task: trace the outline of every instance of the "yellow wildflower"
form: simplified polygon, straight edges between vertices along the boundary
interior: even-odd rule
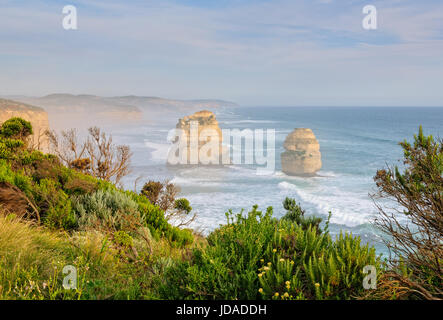
[[[263,293],[263,289],[261,288],[259,288],[258,292],[261,293]]]

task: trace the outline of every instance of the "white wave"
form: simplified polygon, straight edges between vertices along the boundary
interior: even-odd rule
[[[170,182],[179,186],[186,186],[205,187],[217,187],[221,185],[221,183],[219,182],[207,181],[199,179],[192,179],[181,177],[175,176]]]
[[[350,192],[346,192],[334,187],[327,187],[323,189],[319,188],[301,188],[291,183],[284,181],[278,184],[279,188],[288,193],[288,191],[298,200],[302,201],[302,206],[305,204],[312,205],[318,213],[327,216],[331,212],[332,214],[331,223],[344,225],[349,227],[353,227],[370,222],[372,221],[375,213],[375,208],[372,202],[369,198],[365,198],[358,194]]]
[[[319,171],[315,174],[317,175],[309,176],[294,176],[288,175],[285,173],[281,171],[275,171],[274,175],[278,177],[282,177],[288,179],[301,180],[305,180],[323,178],[335,178],[340,176],[340,175],[332,171]]]
[[[337,177],[340,175],[332,171],[323,171],[321,170],[317,172],[317,175],[321,177]]]

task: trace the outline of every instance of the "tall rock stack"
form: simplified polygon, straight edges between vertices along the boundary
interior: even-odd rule
[[[312,130],[307,128],[296,128],[285,138],[284,145],[285,150],[281,155],[281,163],[283,172],[289,175],[293,175],[308,176],[315,175],[316,172],[321,169],[322,163],[319,143],[316,138]]]
[[[186,142],[187,148],[187,160],[186,164],[222,164],[222,154],[227,152],[226,148],[222,146],[222,132],[217,121],[214,113],[206,110],[205,110],[194,113],[193,115],[187,116],[179,120],[176,126],[177,129],[181,129],[181,135],[173,142],[177,144],[177,139],[179,139]],[[213,150],[218,149],[218,157],[216,157],[216,153],[212,154],[209,146],[213,142]],[[213,158],[212,163],[206,163]]]
[[[19,117],[32,123],[33,130],[34,134],[31,136],[30,143],[35,147],[42,151],[47,152],[49,148],[49,141],[45,133],[49,128],[48,114],[41,108],[33,106],[19,102],[14,101],[5,99],[0,99],[0,124],[11,118],[15,117]]]

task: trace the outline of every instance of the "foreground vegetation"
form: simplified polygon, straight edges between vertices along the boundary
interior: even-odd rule
[[[375,249],[361,243],[360,238],[345,233],[333,240],[328,231],[329,221],[307,215],[293,199],[285,199],[283,205],[287,213],[281,220],[273,217],[272,207],[261,212],[255,205],[248,213],[226,213],[227,223],[204,237],[185,227],[195,217],[187,199],[175,199],[178,190],[170,183],[147,182],[139,193],[118,188],[116,184],[128,170],[130,153],[127,148],[116,146],[118,157],[112,157],[113,142],[98,130],[90,130],[93,140],[86,141],[82,154],[75,147],[67,150],[75,151],[69,157],[59,149],[56,156],[30,149],[26,139],[32,132],[32,125],[22,119],[14,118],[2,124],[0,134],[0,299],[281,299],[290,300],[313,299],[358,299],[441,298],[442,226],[441,210],[443,184],[441,180],[443,162],[441,145],[430,138],[421,154],[432,153],[428,158],[413,157],[421,164],[426,163],[434,168],[432,176],[432,192],[428,180],[416,180],[427,173],[408,174],[408,163],[401,179],[399,170],[378,172],[375,180],[381,191],[390,193],[387,183],[396,180],[418,184],[413,191],[433,197],[434,207],[427,207],[426,216],[417,216],[412,205],[407,214],[414,217],[424,227],[429,220],[437,235],[426,231],[433,246],[420,247],[413,257],[402,251],[392,261],[383,261],[376,254]],[[364,290],[364,266],[375,266],[380,285],[374,290]],[[76,289],[64,289],[63,280],[66,276],[63,270],[69,264],[77,269]],[[405,145],[405,156],[410,155],[422,145]],[[402,231],[394,227],[389,235],[394,237]],[[72,132],[65,136],[71,143],[76,139]],[[420,267],[418,258],[423,259],[429,263]],[[421,132],[415,142],[425,141]],[[52,142],[61,141],[53,134]],[[108,149],[101,148],[103,140]],[[421,294],[418,286],[427,291]]]

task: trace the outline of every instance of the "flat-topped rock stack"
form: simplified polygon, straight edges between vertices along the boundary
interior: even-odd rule
[[[281,155],[281,163],[283,172],[289,175],[293,175],[308,176],[315,175],[316,172],[321,169],[322,165],[321,159],[320,146],[312,130],[308,128],[296,128],[285,138],[284,145],[285,150]]]
[[[179,120],[176,126],[177,129],[181,129],[181,136],[176,138],[187,142],[187,162],[182,164],[197,164],[201,165],[210,164],[222,164],[222,153],[227,151],[222,145],[223,139],[221,130],[213,112],[207,110],[203,110],[195,113],[189,116],[186,116]],[[211,150],[215,150],[218,149],[218,158],[215,151],[213,155]]]
[[[211,129],[215,130],[218,134],[221,141],[222,135],[221,130],[217,121],[214,113],[210,111],[204,110],[195,113],[189,116],[186,116],[178,121],[177,128],[182,129],[188,132],[190,131],[190,126],[192,121],[197,122],[198,126],[198,133],[200,134],[203,130],[207,129]]]

